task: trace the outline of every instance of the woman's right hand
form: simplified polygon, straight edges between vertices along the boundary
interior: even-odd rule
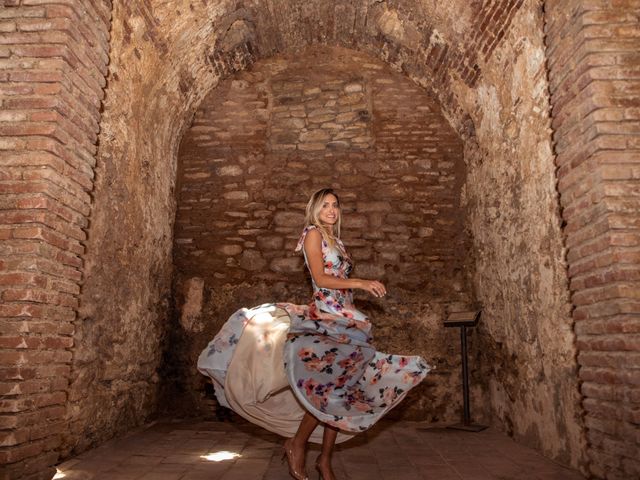
[[[361,280],[361,289],[365,290],[377,297],[381,297],[386,295],[386,289],[384,285],[380,282],[376,280]]]

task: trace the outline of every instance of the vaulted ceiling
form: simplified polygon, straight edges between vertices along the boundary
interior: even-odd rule
[[[143,0],[136,2],[121,2],[114,5],[113,35],[121,37],[123,50],[114,53],[122,59],[119,63],[112,53],[114,80],[118,81],[118,73],[133,63],[145,64],[136,73],[148,88],[180,92],[187,111],[191,111],[220,78],[246,67],[258,59],[275,54],[298,50],[312,44],[338,45],[368,52],[380,58],[405,73],[437,96],[451,120],[461,130],[464,120],[450,88],[453,81],[472,89],[482,76],[484,66],[504,36],[523,0],[454,0],[447,2],[435,0],[327,0],[310,2],[306,0],[255,0],[233,1],[197,0]]]

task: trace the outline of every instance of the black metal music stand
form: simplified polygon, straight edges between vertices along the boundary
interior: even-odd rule
[[[450,313],[444,322],[444,326],[448,328],[459,327],[461,336],[462,373],[463,393],[463,416],[462,423],[452,425],[446,428],[476,432],[484,430],[487,426],[471,423],[469,392],[468,366],[467,349],[467,327],[474,327],[478,324],[481,314],[481,310],[473,311],[454,312]]]

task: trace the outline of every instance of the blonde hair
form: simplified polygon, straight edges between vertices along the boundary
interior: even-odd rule
[[[342,216],[340,210],[338,213],[338,220],[334,226],[333,231],[321,222],[319,218],[319,213],[322,207],[325,197],[330,194],[335,196],[338,203],[338,207],[340,207],[340,201],[338,196],[332,188],[325,188],[318,190],[312,194],[306,206],[305,223],[307,226],[314,225],[319,231],[332,249],[335,245],[335,240],[340,237],[340,232]]]

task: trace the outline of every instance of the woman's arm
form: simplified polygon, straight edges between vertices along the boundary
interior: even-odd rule
[[[306,256],[311,274],[316,285],[321,288],[336,289],[361,289],[369,292],[377,297],[383,297],[386,293],[386,289],[382,283],[378,281],[353,278],[354,279],[341,279],[324,273],[324,263],[322,253],[322,234],[316,229],[311,229],[308,232],[304,241],[304,247]]]

